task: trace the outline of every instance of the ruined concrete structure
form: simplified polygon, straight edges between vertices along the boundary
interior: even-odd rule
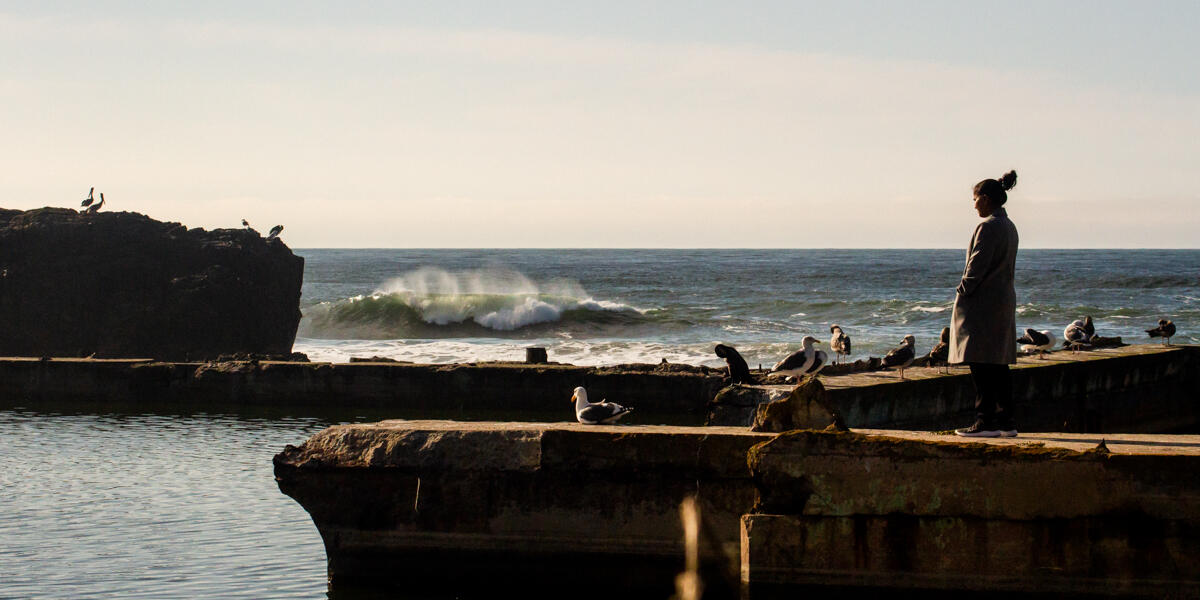
[[[636,407],[629,424],[727,425],[749,427],[760,412],[763,418],[780,417],[777,408],[767,404],[791,396],[794,385],[725,387],[720,370],[680,365],[628,365],[606,367],[513,363],[422,365],[389,362],[336,364],[263,361],[231,361],[215,363],[160,362],[148,360],[0,359],[0,395],[27,400],[127,401],[162,404],[189,402],[250,406],[333,407],[385,410],[389,417],[473,420],[572,421],[574,416],[568,403],[572,389],[583,384],[592,396]],[[1200,413],[1194,399],[1200,397],[1200,347],[1143,345],[1076,353],[1058,352],[1046,360],[1024,359],[1014,372],[1020,426],[1025,430],[1095,432],[1165,432],[1200,428]],[[824,406],[807,405],[799,408],[821,414],[836,412],[849,427],[943,430],[968,424],[974,419],[972,383],[963,371],[941,374],[938,369],[911,368],[902,382],[891,371],[819,377]],[[804,422],[788,417],[792,423],[765,427],[775,432],[797,427],[825,427],[831,420]]]
[[[329,428],[274,458],[279,487],[309,511],[325,542],[332,585],[392,583],[460,590],[477,583],[485,587],[577,585],[581,564],[604,564],[607,575],[588,584],[597,588],[658,590],[666,593],[682,565],[682,539],[677,507],[684,497],[697,496],[708,530],[709,581],[720,587],[734,571],[749,590],[795,589],[990,590],[1159,597],[1170,593],[1195,598],[1200,589],[1200,436],[1113,436],[1098,450],[1098,438],[1077,434],[1052,434],[974,443],[943,435],[879,431],[852,433],[801,431],[783,434],[752,433],[740,428],[588,427],[572,424],[463,423],[440,421],[389,421]]]
[[[678,513],[680,499],[695,495],[715,538],[715,555],[726,556],[725,572],[734,577],[740,516],[753,504],[755,493],[745,456],[750,447],[773,436],[732,428],[583,426],[578,424],[467,423],[448,421],[387,421],[375,424],[336,426],[317,434],[299,447],[288,447],[274,459],[279,488],[309,510],[325,542],[332,585],[384,584],[399,576],[407,588],[426,586],[442,589],[521,587],[535,578],[538,586],[577,587],[581,564],[604,564],[604,576],[588,583],[619,588],[663,589],[668,596],[673,576],[683,565]]]

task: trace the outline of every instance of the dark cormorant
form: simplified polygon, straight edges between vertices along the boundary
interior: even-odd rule
[[[277,238],[284,228],[282,225],[275,225],[269,232],[267,238],[268,240]]]
[[[733,347],[728,345],[718,344],[715,348],[715,354],[720,358],[724,359],[727,365],[728,371],[728,376],[731,384],[742,383],[755,383],[749,371],[747,363],[737,350]]]

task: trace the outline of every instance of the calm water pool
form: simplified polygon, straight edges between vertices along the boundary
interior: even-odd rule
[[[332,423],[327,419],[281,415],[92,413],[0,406],[0,598],[326,598],[325,558],[320,536],[305,510],[280,492],[273,479],[271,459],[285,444],[296,444]]]

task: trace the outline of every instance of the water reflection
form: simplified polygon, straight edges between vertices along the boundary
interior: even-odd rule
[[[83,407],[0,406],[0,573],[0,597],[113,598],[211,597],[234,598],[310,598],[326,596],[324,550],[315,527],[302,507],[278,491],[271,470],[271,457],[288,443],[295,444],[335,422],[370,420],[379,415],[292,416],[281,410],[206,412],[199,408],[168,413],[105,409],[100,415]]]

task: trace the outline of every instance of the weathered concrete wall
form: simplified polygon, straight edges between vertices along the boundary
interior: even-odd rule
[[[712,371],[641,368],[598,368],[557,365],[495,364],[465,365],[423,365],[384,363],[357,363],[341,364],[276,362],[168,363],[145,360],[33,359],[0,359],[0,395],[12,399],[81,400],[159,403],[190,402],[264,406],[302,406],[382,408],[394,409],[397,417],[420,417],[553,421],[573,421],[574,412],[570,397],[575,386],[585,385],[594,399],[607,398],[636,408],[627,421],[648,423],[702,424],[705,404],[721,386],[721,376]]]
[[[739,519],[752,506],[755,494],[744,458],[749,447],[771,436],[721,428],[583,426],[575,424],[470,423],[426,421],[387,421],[376,424],[332,427],[274,457],[278,487],[309,511],[325,542],[331,583],[336,586],[365,582],[403,581],[406,586],[432,585],[457,590],[477,584],[484,586],[552,585],[626,587],[661,589],[665,598],[684,557],[678,507],[685,496],[697,496],[706,524],[730,561],[739,555]]]
[[[287,362],[165,363],[146,360],[30,359],[0,359],[0,397],[6,399],[157,403],[187,402],[274,407],[370,408],[392,410],[395,417],[555,421],[571,421],[570,390],[584,384],[593,398],[605,398],[635,407],[629,423],[749,426],[760,403],[789,396],[794,386],[738,386],[722,390],[723,379],[717,370],[675,365],[653,365],[594,368],[563,365],[494,364],[422,365],[387,363],[293,363]],[[1025,360],[1013,371],[1018,400],[1018,426],[1025,431],[1150,432],[1200,429],[1200,347],[1164,347],[1148,345],[1079,353],[1059,352],[1047,360]],[[937,369],[908,369],[906,382],[887,371],[820,378],[830,403],[849,427],[942,430],[968,425],[973,419],[973,387],[965,370],[942,376]]]
[[[1193,440],[1178,447],[1164,439],[1157,454],[1152,446],[1137,454],[1113,453],[1104,448],[1085,452],[1015,442],[1004,444],[953,443],[848,434],[798,431],[781,435],[750,450],[749,461],[760,496],[756,509],[742,521],[742,578],[749,584],[1007,591],[1160,597],[1170,592],[1196,598],[1200,593],[1200,464]]]
[[[1013,370],[1014,397],[1020,429],[1032,431],[1122,432],[1149,432],[1195,430],[1200,424],[1200,347],[1141,345],[1084,352],[1055,352],[1047,359],[1023,358]],[[966,368],[958,367],[943,375],[937,368],[908,369],[903,382],[892,372],[861,373],[837,377],[821,377],[829,400],[851,428],[884,428],[942,430],[969,425],[974,419],[974,388]],[[723,391],[710,410],[709,423],[723,425],[751,425],[756,405],[781,398],[786,386],[740,386],[740,391]]]

